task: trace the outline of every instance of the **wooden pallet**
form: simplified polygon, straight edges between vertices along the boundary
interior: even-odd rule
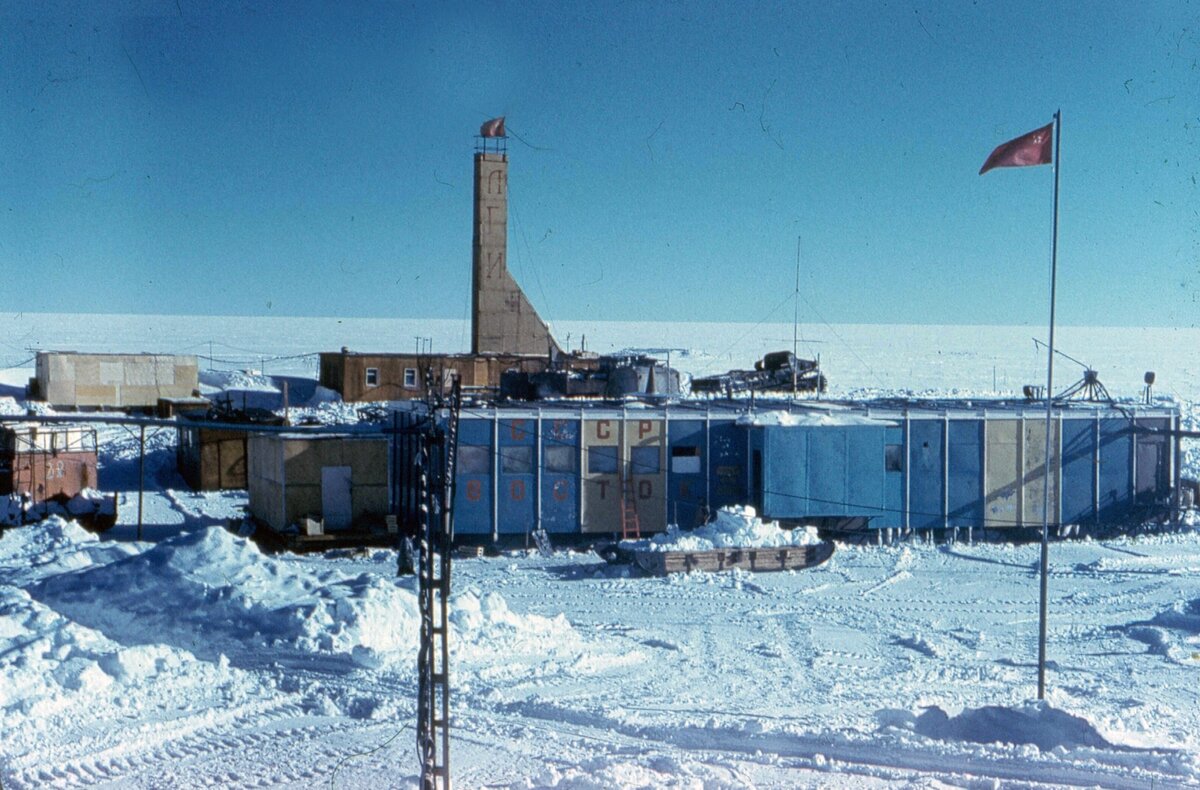
[[[834,544],[829,541],[814,545],[799,547],[720,549],[690,552],[660,552],[643,550],[635,552],[634,560],[641,569],[653,575],[660,575],[697,570],[713,572],[731,570],[736,568],[754,572],[774,572],[807,568],[823,563],[831,557],[834,551]]]

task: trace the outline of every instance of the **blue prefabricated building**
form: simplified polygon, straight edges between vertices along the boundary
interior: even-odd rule
[[[745,403],[676,403],[655,406],[547,405],[466,408],[461,413],[455,507],[455,534],[467,540],[498,540],[542,529],[559,536],[620,533],[622,497],[634,498],[642,533],[662,531],[671,523],[687,529],[700,524],[706,514],[724,505],[751,504],[766,518],[865,529],[1041,528],[1046,427],[1044,404],[1023,401],[815,402],[764,404],[760,401],[751,411]],[[1178,492],[1180,414],[1174,407],[1124,407],[1074,402],[1054,405],[1051,422],[1050,522],[1054,525],[1131,526],[1169,514]]]

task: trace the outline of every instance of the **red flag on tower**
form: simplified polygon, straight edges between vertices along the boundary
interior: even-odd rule
[[[502,116],[487,121],[480,127],[480,136],[487,138],[492,137],[506,137],[504,125],[505,118]]]
[[[1001,167],[1015,167],[1048,164],[1052,162],[1053,123],[1002,144],[991,153],[979,171],[980,175],[994,168]]]

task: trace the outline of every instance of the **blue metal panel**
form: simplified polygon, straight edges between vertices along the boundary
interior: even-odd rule
[[[1129,514],[1132,506],[1132,438],[1129,421],[1121,419],[1101,419],[1099,426],[1100,436],[1099,459],[1099,517],[1102,522],[1117,522]]]
[[[885,494],[886,510],[880,517],[871,521],[870,527],[899,527],[903,525],[902,515],[904,491],[904,477],[903,428],[899,426],[885,428],[885,462],[887,458],[887,453],[891,453],[891,467],[885,466]]]
[[[886,473],[884,448],[886,431],[882,426],[855,426],[846,428],[847,470],[847,515],[869,515],[876,519],[886,514]]]
[[[713,509],[728,505],[748,503],[747,478],[747,435],[745,429],[739,427],[733,419],[723,420],[714,419],[710,423],[709,462],[710,486]]]
[[[1095,518],[1095,422],[1091,419],[1069,419],[1062,422],[1062,460],[1061,523],[1091,525]]]
[[[982,526],[984,510],[983,493],[983,421],[975,418],[949,421],[948,498],[949,526],[976,527]]]
[[[579,447],[580,425],[578,420],[548,419],[542,421],[542,464],[541,515],[543,528],[550,533],[576,533],[580,532],[579,511]]]
[[[867,425],[803,427],[764,426],[753,430],[762,435],[763,479],[762,499],[764,516],[770,518],[834,517],[843,516],[879,516],[885,509],[884,427]]]
[[[847,488],[848,469],[846,428],[806,429],[809,434],[807,471],[808,475],[808,502],[804,503],[806,514],[824,516],[842,515],[848,512],[849,498]],[[773,464],[776,459],[771,456],[770,460]]]
[[[499,470],[497,493],[498,501],[498,534],[527,534],[536,527],[536,442],[537,420],[529,417],[506,417],[499,420],[498,430],[499,450],[498,466]]]
[[[459,451],[454,510],[455,533],[459,534],[488,535],[492,534],[492,438],[493,420],[485,418],[462,418],[459,428]]]
[[[697,420],[667,420],[667,449],[668,495],[667,512],[669,521],[686,529],[699,525],[702,518],[702,507],[705,503],[705,482],[704,473],[707,450],[704,446],[704,422]]]
[[[773,426],[751,428],[753,461],[760,466],[760,473],[755,474],[753,497],[760,507],[763,516],[770,518],[796,518],[811,514],[809,462],[809,431],[802,428],[780,428]]]
[[[944,499],[943,438],[943,422],[939,420],[911,420],[909,436],[910,492],[910,526],[917,529],[940,528],[944,525],[943,515]]]

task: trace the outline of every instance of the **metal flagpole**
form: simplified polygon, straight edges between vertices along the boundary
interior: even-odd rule
[[[1050,292],[1050,313],[1046,397],[1046,420],[1043,495],[1043,510],[1040,563],[1040,597],[1038,663],[1038,700],[1045,700],[1045,682],[1048,600],[1048,544],[1050,473],[1053,398],[1053,376],[1057,251],[1059,179],[1059,158],[1061,147],[1061,109],[1055,112],[1054,145],[1055,149],[1054,158],[1053,218]]]

